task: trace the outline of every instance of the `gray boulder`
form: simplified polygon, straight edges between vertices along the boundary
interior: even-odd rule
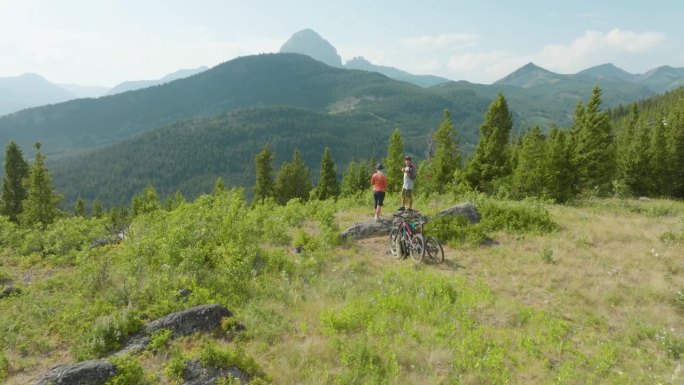
[[[436,215],[441,216],[454,216],[463,215],[468,219],[471,224],[479,223],[480,219],[479,215],[476,210],[474,205],[470,202],[466,202],[441,211]]]
[[[171,314],[157,319],[145,325],[144,332],[148,335],[160,329],[168,329],[172,330],[174,338],[191,334],[200,331],[209,331],[220,325],[221,319],[225,317],[231,317],[232,313],[220,304],[211,304],[207,305],[201,305]]]
[[[208,368],[202,367],[201,363],[197,360],[191,360],[188,364],[185,372],[183,385],[215,385],[218,378],[230,376],[239,380],[241,384],[245,384],[249,382],[249,376],[236,367],[226,368]]]
[[[39,385],[99,385],[103,384],[109,379],[115,375],[117,371],[114,365],[104,360],[92,360],[78,363],[71,365],[64,365],[53,368],[34,384]]]
[[[342,240],[351,239],[364,239],[384,235],[388,235],[394,227],[393,221],[388,219],[383,218],[377,222],[372,219],[364,222],[357,223],[345,230],[341,235]],[[480,218],[473,204],[469,202],[466,202],[441,211],[436,216],[453,216],[462,215],[466,217],[471,224],[479,223]]]
[[[381,220],[377,222],[373,219],[363,222],[357,223],[344,231],[341,236],[342,240],[351,239],[363,239],[383,235],[388,235],[394,226],[392,220],[381,218]]]

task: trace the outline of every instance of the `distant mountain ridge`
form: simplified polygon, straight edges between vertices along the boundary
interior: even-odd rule
[[[127,81],[119,84],[110,89],[106,94],[111,95],[158,85],[166,83],[191,76],[203,72],[209,68],[205,66],[192,69],[182,69],[155,80],[147,80]]]
[[[31,73],[27,73],[19,76],[0,78],[0,116],[23,109],[42,105],[59,103],[76,98],[74,94],[63,88],[48,81],[38,74]]]

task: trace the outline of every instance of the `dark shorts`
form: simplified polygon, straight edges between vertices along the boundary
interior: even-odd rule
[[[385,196],[385,192],[383,191],[374,191],[373,195],[374,197],[375,206],[373,207],[377,208],[379,206],[383,206]]]
[[[413,196],[412,189],[402,189],[402,197],[408,198],[412,198]]]

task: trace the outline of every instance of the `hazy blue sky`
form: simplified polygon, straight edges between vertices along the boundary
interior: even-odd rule
[[[0,0],[0,77],[16,76],[26,72],[38,73],[55,83],[112,86],[127,80],[156,79],[179,69],[213,66],[239,56],[276,51],[294,32],[310,27],[336,47],[343,61],[362,55],[375,64],[395,67],[417,74],[434,74],[457,80],[491,83],[529,62],[559,73],[572,73],[597,65],[610,62],[631,73],[642,73],[662,65],[684,67],[684,4],[681,0],[631,1],[574,0],[570,1],[532,0],[487,1],[477,0],[365,1],[250,0]]]

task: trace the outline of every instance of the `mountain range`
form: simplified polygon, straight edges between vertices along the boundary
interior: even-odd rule
[[[158,79],[151,80],[126,81],[111,88],[100,86],[87,86],[72,84],[58,84],[50,82],[40,75],[29,73],[14,77],[8,77],[0,78],[0,116],[8,114],[28,108],[59,103],[80,98],[95,98],[153,86],[162,84],[185,77],[191,76],[207,69],[206,65],[195,69],[182,69]]]
[[[65,204],[69,205],[78,197],[88,200],[99,199],[106,205],[125,204],[150,183],[164,197],[179,191],[190,197],[211,190],[216,177],[221,177],[227,185],[249,187],[253,182],[255,156],[267,142],[276,154],[275,168],[290,158],[294,149],[299,149],[315,180],[324,147],[330,147],[340,175],[350,160],[379,159],[386,153],[387,140],[394,129],[400,128],[405,144],[405,150],[420,159],[425,155],[432,132],[438,127],[446,108],[450,111],[464,156],[474,148],[487,107],[500,91],[505,95],[514,119],[514,133],[520,133],[536,124],[544,128],[569,126],[578,101],[588,99],[595,85],[602,87],[603,108],[630,104],[681,84],[680,68],[661,67],[642,75],[632,75],[610,64],[594,67],[573,75],[556,74],[529,63],[491,85],[477,84],[464,81],[440,81],[430,87],[408,80],[405,72],[388,67],[375,66],[359,57],[342,65],[334,48],[324,41],[309,45],[301,36],[283,45],[284,50],[308,50],[309,54],[292,53],[264,54],[241,57],[191,75],[154,86],[96,98],[78,99],[24,110],[0,117],[0,142],[17,141],[30,159],[33,143],[40,141],[54,177],[55,187],[65,195]],[[326,60],[333,60],[335,65],[325,64],[309,47],[324,47]],[[354,65],[373,69],[355,69]]]

